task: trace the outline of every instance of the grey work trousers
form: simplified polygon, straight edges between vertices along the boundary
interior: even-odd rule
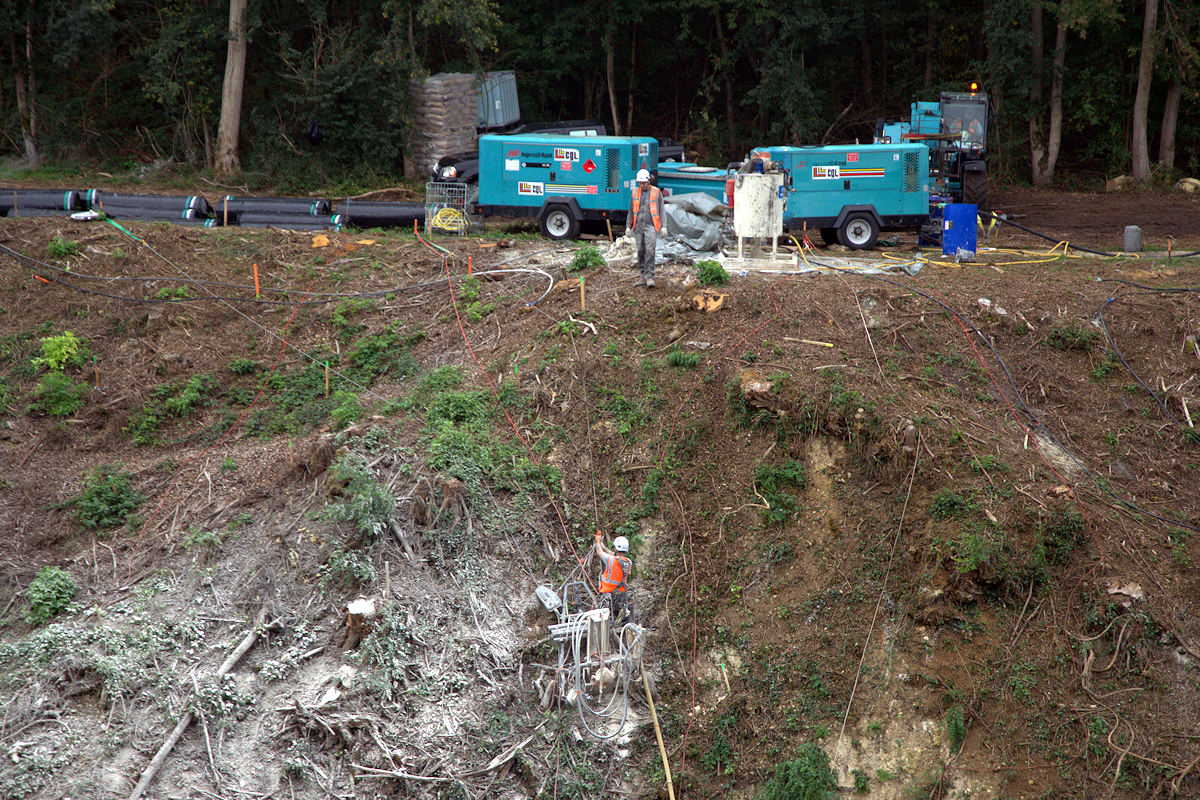
[[[633,237],[637,247],[638,263],[641,279],[646,280],[654,277],[657,233],[652,225],[636,226],[633,231]]]

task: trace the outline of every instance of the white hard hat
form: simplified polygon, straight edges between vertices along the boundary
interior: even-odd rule
[[[636,175],[636,182],[648,182],[650,179],[650,174],[648,170],[644,169],[640,169]]]
[[[617,536],[614,541],[614,547],[616,551],[623,552],[628,552],[629,548],[629,543],[627,538],[623,536]]]

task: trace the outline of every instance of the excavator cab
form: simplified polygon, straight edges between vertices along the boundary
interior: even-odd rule
[[[969,92],[944,92],[940,94],[941,134],[935,157],[940,164],[942,176],[951,194],[963,202],[983,207],[987,202],[986,150],[990,107],[988,94],[979,90],[978,84],[972,83]]]

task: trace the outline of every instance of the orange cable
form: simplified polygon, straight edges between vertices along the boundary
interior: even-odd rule
[[[529,458],[538,468],[539,477],[562,529],[563,534],[580,568],[587,586],[595,592],[597,588],[584,568],[584,562],[573,542],[564,520],[546,479],[545,472],[532,447],[522,434],[509,412],[499,401],[498,389],[488,372],[479,360],[466,332],[459,309],[453,287],[453,279],[449,267],[449,255],[443,254],[443,265],[446,275],[449,294],[456,316],[456,320],[465,344],[472,359],[479,368],[498,406],[508,421],[518,439],[526,448]],[[431,251],[436,252],[435,248],[414,230],[417,239]]]

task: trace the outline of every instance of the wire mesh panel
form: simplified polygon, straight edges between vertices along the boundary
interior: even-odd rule
[[[426,208],[425,230],[427,234],[436,233],[449,233],[463,235],[472,230],[477,230],[482,224],[482,217],[471,213],[472,188],[466,184],[454,182],[427,182],[425,202]]]

